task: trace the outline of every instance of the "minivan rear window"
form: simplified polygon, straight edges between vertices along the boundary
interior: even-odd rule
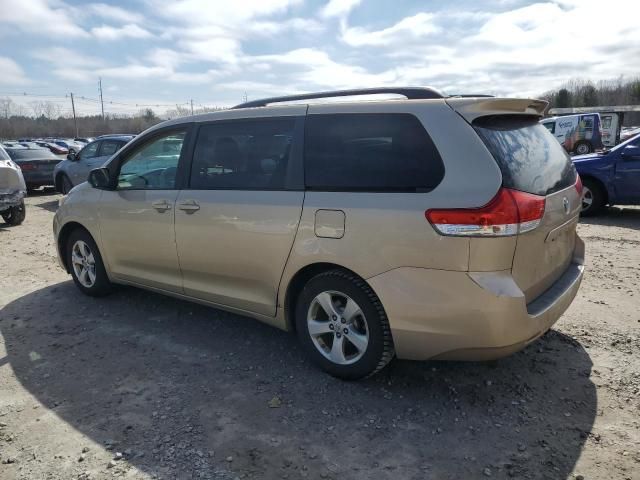
[[[429,191],[436,187],[444,177],[444,167],[440,156],[434,144],[419,120],[411,114],[313,114],[306,117],[304,158],[305,166],[305,183],[308,189],[324,191]]]
[[[503,178],[503,186],[538,195],[548,195],[575,184],[577,173],[568,154],[547,128],[538,122],[538,118],[533,116],[509,115],[481,117],[473,121],[473,126],[499,165]]]

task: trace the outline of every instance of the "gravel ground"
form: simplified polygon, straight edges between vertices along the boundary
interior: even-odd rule
[[[27,199],[27,220],[21,227],[0,226],[0,479],[204,478],[225,479],[245,478],[420,479],[523,478],[640,479],[640,209],[612,209],[604,216],[581,224],[578,230],[587,243],[588,273],[576,300],[552,331],[521,353],[493,363],[421,362],[395,361],[377,377],[356,383],[343,383],[316,370],[304,359],[294,337],[250,319],[127,287],[104,299],[85,298],[57,265],[51,230],[58,195],[41,193]]]

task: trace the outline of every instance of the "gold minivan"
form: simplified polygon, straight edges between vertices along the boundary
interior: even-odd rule
[[[229,110],[166,121],[140,134],[62,199],[53,224],[61,264],[82,292],[95,296],[107,294],[114,284],[131,285],[250,316],[296,334],[309,357],[330,374],[347,379],[363,378],[383,368],[392,358],[477,360],[492,359],[516,352],[548,331],[574,299],[583,275],[584,244],[575,233],[581,204],[581,182],[566,152],[539,121],[547,103],[538,100],[483,97],[445,96],[429,88],[382,88],[280,97],[246,103]],[[327,102],[320,99],[346,96],[349,100]],[[394,97],[370,100],[375,93]]]

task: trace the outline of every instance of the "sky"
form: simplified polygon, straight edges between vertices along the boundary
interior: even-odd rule
[[[446,93],[484,93],[513,96],[536,96],[578,76],[595,81],[640,75],[640,2],[635,0],[455,0],[133,0],[104,3],[52,0],[0,0],[0,97],[8,96],[25,105],[37,100],[58,101],[66,114],[70,109],[69,92],[74,93],[79,114],[98,113],[98,82],[101,77],[106,113],[134,112],[147,105],[159,112],[177,104],[222,107],[261,97],[332,89],[382,86],[432,86]]]

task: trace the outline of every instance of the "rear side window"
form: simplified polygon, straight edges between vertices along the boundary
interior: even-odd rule
[[[411,114],[319,114],[307,116],[305,131],[305,181],[307,188],[315,190],[364,191],[429,191],[436,187],[444,177],[444,167],[440,156],[431,139],[418,119]]]
[[[10,158],[9,156],[4,149],[0,146],[0,160],[10,160]]]
[[[576,172],[570,158],[562,146],[554,137],[545,126],[539,123],[537,117],[501,115],[495,116],[480,117],[473,122],[473,126],[497,162],[502,173],[504,186],[510,188],[538,195],[547,195],[575,184],[576,180]]]
[[[121,147],[123,143],[116,141],[105,140],[103,141],[100,149],[99,156],[110,156],[117,152]]]
[[[287,169],[293,138],[295,118],[276,118],[221,122],[202,126],[199,131],[192,164],[190,187],[194,189],[276,190],[284,189]]]

